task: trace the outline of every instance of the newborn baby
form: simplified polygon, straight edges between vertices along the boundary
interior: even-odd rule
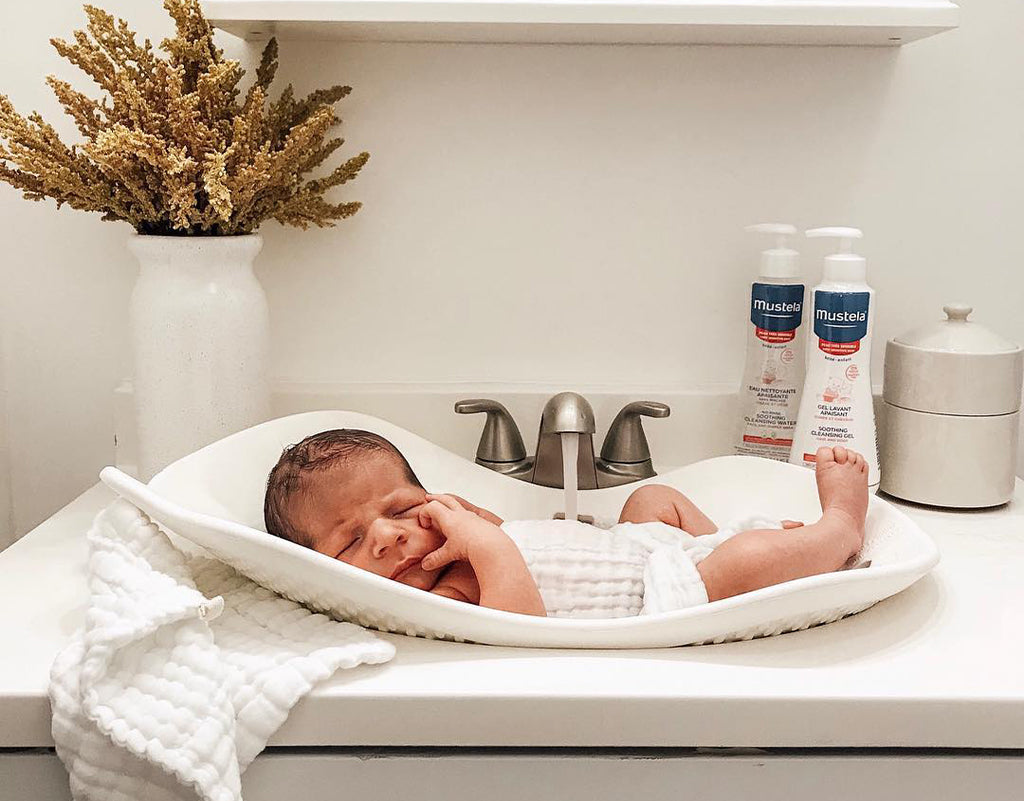
[[[610,617],[658,613],[723,599],[794,579],[841,569],[862,548],[868,499],[866,461],[859,453],[840,447],[819,449],[815,469],[823,517],[813,524],[750,518],[719,529],[694,503],[672,487],[648,484],[635,490],[624,505],[617,525],[607,530],[575,521],[507,521],[453,494],[428,494],[401,453],[385,438],[362,430],[340,429],[318,433],[285,450],[268,478],[263,514],[268,532],[381,576],[438,595],[491,608],[539,616]]]

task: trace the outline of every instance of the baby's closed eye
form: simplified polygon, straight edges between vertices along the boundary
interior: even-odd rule
[[[351,534],[350,538],[343,542],[340,548],[335,555],[335,558],[340,558],[347,553],[353,553],[357,544],[363,539],[365,532],[361,527]]]

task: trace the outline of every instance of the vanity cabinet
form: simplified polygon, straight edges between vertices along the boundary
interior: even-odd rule
[[[671,750],[606,751],[485,751],[458,753],[426,749],[407,753],[389,749],[298,752],[271,748],[257,759],[242,779],[245,801],[278,801],[292,797],[300,786],[303,801],[418,799],[422,801],[618,801],[678,801],[682,798],[725,801],[753,798],[763,801],[863,801],[868,798],[878,801],[959,801],[973,797],[997,800],[1018,798],[1024,775],[1024,760],[1014,755],[957,753],[861,754],[735,750],[678,752]],[[22,757],[17,769],[5,774],[4,757],[0,755],[0,801],[70,801],[66,775],[56,756],[39,753]]]

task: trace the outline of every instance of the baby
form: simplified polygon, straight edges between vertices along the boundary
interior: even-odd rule
[[[342,429],[318,433],[285,450],[268,478],[264,509],[267,532],[381,576],[441,596],[496,609],[541,616],[614,617],[663,612],[727,598],[794,579],[841,569],[862,548],[868,499],[866,461],[859,453],[840,447],[819,449],[815,473],[823,515],[816,523],[748,519],[719,529],[694,503],[672,487],[651,484],[636,489],[623,506],[618,525],[608,530],[573,521],[506,521],[456,495],[427,493],[403,455],[385,438],[362,430]]]

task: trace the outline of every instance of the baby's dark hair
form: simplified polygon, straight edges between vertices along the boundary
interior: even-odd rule
[[[268,477],[264,505],[264,520],[267,531],[271,534],[311,548],[307,535],[295,527],[288,510],[295,497],[308,491],[311,479],[317,474],[354,459],[377,454],[395,458],[403,468],[407,478],[413,486],[423,487],[405,457],[393,444],[383,437],[368,431],[356,429],[335,429],[314,434],[285,449]]]

